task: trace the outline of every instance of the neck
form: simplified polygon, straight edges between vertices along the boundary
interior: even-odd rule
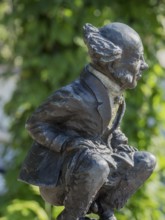
[[[94,68],[89,64],[88,66],[87,64],[87,67],[88,71],[95,75],[103,84],[108,91],[109,92],[115,96],[119,96],[121,95],[123,91],[119,85],[110,79],[105,75],[99,71]]]

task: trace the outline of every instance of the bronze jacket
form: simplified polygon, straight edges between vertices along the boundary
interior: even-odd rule
[[[79,137],[90,138],[99,138],[103,136],[107,130],[108,125],[111,119],[111,111],[109,97],[106,89],[99,79],[91,73],[84,69],[81,75],[77,80],[53,93],[42,105],[37,108],[37,109],[28,120],[26,124],[26,127],[34,140],[32,147],[25,160],[22,167],[19,178],[21,181],[40,186],[55,186],[58,180],[63,160],[63,148],[70,139]],[[118,126],[124,110],[122,110],[118,116],[118,119],[114,122],[116,123],[115,128]]]

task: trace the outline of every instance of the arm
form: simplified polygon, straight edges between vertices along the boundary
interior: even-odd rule
[[[30,135],[35,141],[48,148],[51,150],[58,152],[61,152],[66,142],[69,138],[65,133],[64,131],[59,131],[61,130],[57,128],[57,125],[53,125],[53,124],[41,121],[35,122],[33,122],[34,115],[27,121],[26,126],[26,127]]]
[[[111,146],[114,148],[116,148],[118,145],[123,144],[128,144],[128,139],[125,135],[120,129],[120,127],[118,127],[112,134],[111,142]]]
[[[133,152],[138,150],[136,148],[129,145],[128,144],[128,139],[125,135],[120,129],[120,127],[118,127],[112,134],[111,141],[110,139],[110,144],[114,151],[115,152],[121,151],[128,152]]]
[[[76,111],[76,106],[80,106],[78,104],[72,95],[67,92],[58,91],[53,95],[42,105],[33,113],[31,117],[27,120],[26,127],[31,137],[36,141],[42,145],[52,150],[57,152],[61,152],[63,149],[66,143],[70,140],[70,136],[67,135],[65,129],[60,128],[62,123],[63,123],[71,117]]]
[[[110,128],[109,130],[108,126],[107,128],[103,135],[102,134],[102,139],[105,143],[113,148],[116,148],[114,147],[120,144],[128,144],[128,139],[125,135],[120,129],[120,127],[116,127],[118,128],[116,129],[112,132]]]
[[[117,129],[115,129],[112,133],[110,132],[111,130],[107,128],[107,129],[103,135],[103,137],[102,137],[105,143],[107,143],[108,147],[113,149],[113,152],[123,151],[126,152],[133,152],[138,150],[134,147],[128,145],[128,139],[125,135],[120,129],[120,127],[117,127]]]

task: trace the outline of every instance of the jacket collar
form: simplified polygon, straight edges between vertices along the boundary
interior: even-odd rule
[[[105,75],[94,68],[89,64],[86,68],[88,69],[88,71],[95,75],[102,83],[108,91],[109,94],[114,97],[121,96],[123,92],[120,86],[116,83],[110,79]]]
[[[83,81],[93,93],[97,101],[97,109],[101,117],[102,121],[102,132],[104,132],[104,131],[107,127],[111,118],[111,111],[110,102],[107,90],[101,81],[93,74],[85,67],[84,70],[81,75],[81,78]]]

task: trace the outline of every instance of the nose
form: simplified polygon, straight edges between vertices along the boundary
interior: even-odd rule
[[[143,71],[147,69],[148,69],[149,66],[148,65],[144,60],[141,64],[140,70],[141,69]]]

